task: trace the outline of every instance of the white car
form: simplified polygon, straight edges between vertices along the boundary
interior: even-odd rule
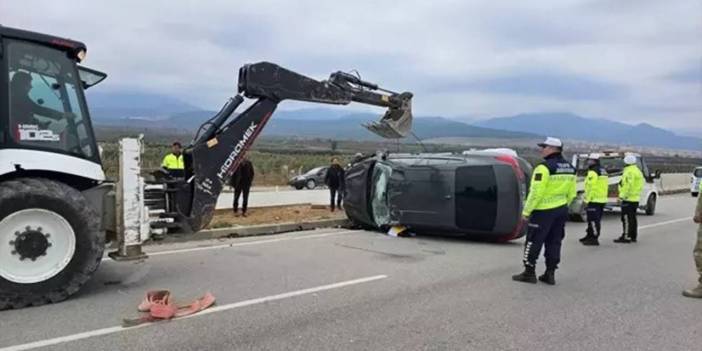
[[[644,158],[639,154],[635,153],[613,152],[605,151],[605,152],[593,154],[578,154],[573,156],[572,164],[574,165],[577,171],[577,186],[578,196],[573,202],[570,207],[571,218],[577,221],[584,221],[586,217],[585,210],[585,205],[583,201],[584,189],[584,182],[587,171],[587,160],[591,155],[599,157],[601,166],[608,172],[609,178],[608,202],[604,208],[608,210],[614,210],[620,207],[618,196],[618,187],[624,166],[623,158],[629,154],[634,155],[637,159],[637,165],[642,171],[645,178],[645,182],[641,194],[641,199],[639,205],[639,209],[644,211],[648,215],[655,215],[656,203],[659,196],[660,180],[660,171],[651,172],[648,167]]]
[[[691,195],[696,198],[699,194],[700,188],[702,181],[702,167],[696,167],[691,176]]]

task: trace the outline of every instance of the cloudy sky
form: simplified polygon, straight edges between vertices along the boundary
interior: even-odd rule
[[[483,118],[527,112],[568,111],[591,117],[614,119],[630,123],[646,122],[678,130],[702,130],[702,0],[553,0],[531,1],[281,1],[258,0],[248,1],[134,1],[0,0],[0,24],[51,33],[83,41],[89,46],[86,65],[109,73],[109,80],[97,89],[104,91],[139,91],[173,96],[200,107],[216,110],[235,91],[236,73],[241,64],[267,60],[319,79],[336,70],[358,70],[364,78],[394,90],[415,92],[415,114]],[[288,103],[287,108],[311,107]]]

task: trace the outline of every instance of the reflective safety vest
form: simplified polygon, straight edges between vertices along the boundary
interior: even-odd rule
[[[559,154],[553,154],[548,157],[534,169],[531,181],[529,193],[522,214],[527,217],[535,210],[547,210],[569,205],[576,196],[576,179],[574,167]]]
[[[172,153],[166,155],[163,160],[162,163],[162,167],[168,169],[180,170],[184,169],[184,165],[183,156],[182,154],[178,156]]]
[[[607,203],[609,186],[608,181],[608,174],[604,168],[600,167],[594,170],[590,169],[588,172],[585,181],[584,201],[587,203],[594,203],[603,204]]]
[[[639,202],[642,190],[645,182],[643,174],[639,168],[635,165],[628,165],[624,167],[622,176],[619,185],[619,198],[624,201],[635,202]]]

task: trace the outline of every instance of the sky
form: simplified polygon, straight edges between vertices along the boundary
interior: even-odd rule
[[[414,92],[413,107],[415,114],[473,119],[537,112],[570,112],[589,117],[610,119],[632,124],[644,122],[692,134],[702,134],[702,0],[635,0],[435,1],[272,1],[266,0],[244,1],[160,1],[0,0],[0,25],[45,32],[85,42],[89,48],[85,65],[109,73],[109,79],[94,89],[104,92],[143,92],[171,96],[204,109],[216,110],[235,92],[238,67],[249,62],[270,61],[317,79],[325,79],[331,72],[356,70],[365,78],[391,90]],[[281,108],[319,107],[304,103],[286,103]],[[359,105],[350,109],[368,109]]]

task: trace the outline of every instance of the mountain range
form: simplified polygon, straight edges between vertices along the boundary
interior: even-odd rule
[[[667,130],[644,123],[633,125],[602,119],[587,118],[570,113],[531,113],[473,121],[468,124],[456,119],[440,117],[414,117],[413,132],[420,139],[451,137],[474,138],[525,139],[542,138],[545,134],[571,140],[701,151],[702,147],[702,138],[679,135]],[[169,97],[157,95],[134,93],[104,93],[88,95],[94,125],[142,129],[149,128],[168,129],[193,132],[205,121],[215,115],[217,111],[206,111]],[[377,114],[366,112],[349,112],[342,109],[324,108],[310,108],[295,110],[277,110],[262,135],[327,138],[335,139],[374,140],[380,139],[365,129],[360,124],[378,120],[382,112],[379,108]]]
[[[679,135],[670,131],[653,126],[647,123],[641,123],[634,125],[608,120],[587,118],[570,113],[533,113],[531,114],[521,114],[513,116],[493,118],[474,123],[478,126],[503,130],[543,134],[557,136],[566,139],[634,145],[693,150],[702,150],[702,138]]]

